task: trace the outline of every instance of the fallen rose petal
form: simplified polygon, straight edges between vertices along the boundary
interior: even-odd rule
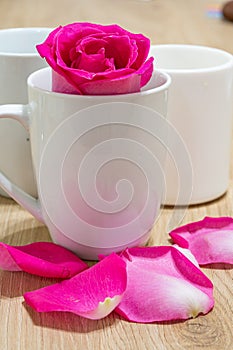
[[[23,271],[28,273],[45,277],[56,278],[69,278],[88,268],[88,265],[81,260],[72,252],[56,244],[49,242],[38,242],[23,246],[11,246],[0,242],[0,268],[4,270],[13,271]]]
[[[100,262],[70,279],[35,291],[29,292],[24,295],[25,301],[38,312],[45,312],[58,311],[71,312],[84,317],[92,319],[99,319],[108,315],[119,303],[121,301],[126,288],[127,281],[126,268],[126,263],[117,255],[113,253]]]
[[[185,225],[171,231],[170,235],[174,242],[181,246],[190,250],[197,260],[200,265],[215,263],[222,263],[233,264],[233,219],[229,217],[207,217],[202,220]]]
[[[179,245],[175,244],[174,243],[173,247],[180,251],[182,254],[186,256],[186,258],[188,258],[193,264],[199,268],[199,265],[196,259],[189,249],[180,247]]]
[[[210,280],[191,262],[178,250],[171,246],[155,247],[132,248],[122,253],[122,258],[126,261],[127,267],[127,287],[122,301],[116,309],[116,312],[128,320],[136,322],[141,322],[145,323],[159,321],[166,321],[191,318],[196,316],[201,313],[206,314],[211,310],[214,304],[213,295],[213,286]]]

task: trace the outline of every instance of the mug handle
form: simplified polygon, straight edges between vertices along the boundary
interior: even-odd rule
[[[41,206],[39,200],[33,197],[21,189],[16,185],[10,181],[8,177],[0,171],[0,186],[17,202],[24,208],[40,221],[44,224],[44,220],[42,214]],[[0,106],[0,118],[6,118],[13,119],[17,121],[29,132],[29,105],[13,104],[8,105],[4,105]]]

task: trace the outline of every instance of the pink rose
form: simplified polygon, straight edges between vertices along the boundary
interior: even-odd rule
[[[48,63],[52,67],[53,77],[53,84],[52,89],[57,92],[92,95],[102,95],[117,94],[137,92],[150,80],[153,70],[153,59],[152,57],[147,60],[150,44],[150,40],[141,34],[134,34],[127,31],[117,25],[102,25],[87,23],[73,23],[63,27],[61,26],[51,32],[45,42],[37,46],[38,52]]]

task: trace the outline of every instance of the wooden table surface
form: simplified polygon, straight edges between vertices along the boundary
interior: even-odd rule
[[[174,349],[204,349],[229,350],[233,348],[233,269],[220,267],[216,269],[202,269],[214,283],[215,308],[207,315],[183,322],[152,324],[137,324],[126,322],[114,314],[102,320],[92,321],[67,313],[57,313],[39,314],[35,312],[24,303],[22,296],[24,292],[36,289],[48,285],[52,281],[22,273],[0,272],[0,350],[66,349],[99,350]],[[141,32],[150,37],[153,44],[166,43],[186,43],[207,45],[224,49],[233,54],[233,23],[207,16],[208,7],[222,3],[222,1],[188,0],[154,0],[148,1],[116,0],[0,0],[0,28],[39,26],[54,27],[76,21],[87,21],[105,24],[115,22],[134,32]],[[50,239],[46,228],[12,200],[0,197],[0,240],[8,244],[19,245]],[[222,198],[207,204],[188,208],[182,223],[199,220],[206,216],[233,216],[233,171],[231,175],[228,192]],[[167,223],[173,212],[172,208],[165,208],[162,212],[152,232],[151,245],[169,244],[166,228]]]

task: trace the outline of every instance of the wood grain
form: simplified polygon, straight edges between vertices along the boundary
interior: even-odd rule
[[[103,350],[134,350],[139,349],[152,350],[201,350],[231,350],[233,346],[233,270],[223,263],[214,269],[207,268],[203,270],[214,282],[215,308],[207,315],[183,322],[168,322],[156,324],[137,324],[126,322],[114,314],[101,321],[90,321],[68,313],[59,313],[39,314],[35,312],[24,303],[22,296],[24,292],[48,285],[56,281],[18,273],[0,272],[0,315],[1,319],[0,336],[0,349],[5,350],[48,350],[52,349]],[[233,53],[233,23],[207,17],[206,12],[208,4],[220,4],[224,1],[186,0],[160,0],[144,1],[122,0],[24,0],[0,0],[0,28],[16,27],[45,26],[53,27],[75,21],[86,21],[102,23],[117,23],[132,31],[142,32],[151,38],[152,43],[184,43],[201,44],[221,48]],[[35,241],[50,240],[47,229],[12,200],[0,197],[0,238],[3,242],[16,245],[26,244]],[[233,170],[231,167],[231,177],[227,194],[213,202],[189,208],[185,213],[182,223],[199,220],[206,216],[233,215]],[[164,208],[155,225],[149,244],[154,245],[169,244],[167,232],[169,223],[174,212],[173,208]]]

